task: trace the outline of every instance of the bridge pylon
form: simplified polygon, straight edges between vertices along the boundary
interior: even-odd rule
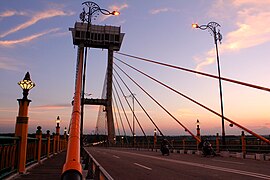
[[[95,25],[87,23],[81,22],[76,22],[73,28],[68,29],[72,32],[73,44],[78,46],[81,45],[86,48],[90,47],[91,48],[95,48],[108,49],[107,77],[106,92],[106,99],[86,99],[82,94],[82,100],[81,105],[101,105],[105,106],[107,121],[108,139],[110,144],[115,144],[115,130],[113,117],[112,106],[112,86],[113,64],[113,51],[119,51],[121,46],[124,35],[124,33],[121,33],[121,28],[114,26],[109,26]],[[84,56],[83,54],[81,55],[78,54],[78,56]]]

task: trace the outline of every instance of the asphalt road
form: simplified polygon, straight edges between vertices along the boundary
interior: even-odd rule
[[[171,153],[169,156],[162,156],[160,152],[155,152],[143,150],[140,151],[128,149],[106,148],[88,147],[87,149],[106,171],[116,180],[149,180],[153,179],[158,180],[158,179],[175,180],[181,179],[185,180],[200,179],[216,179],[235,179],[239,180],[262,179],[266,179],[270,180],[270,161],[262,161],[247,159],[242,159],[218,157],[204,157],[196,155]]]

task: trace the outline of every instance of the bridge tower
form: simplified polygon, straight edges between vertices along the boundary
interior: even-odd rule
[[[73,44],[75,45],[85,47],[107,49],[108,51],[107,75],[106,94],[106,99],[88,99],[83,96],[81,101],[82,105],[101,105],[105,106],[107,118],[108,135],[108,139],[110,143],[114,143],[115,133],[114,123],[112,109],[112,86],[113,64],[113,51],[119,51],[121,46],[124,35],[124,33],[121,33],[121,28],[114,26],[109,26],[95,25],[87,23],[81,22],[76,22],[73,28],[68,29],[72,32]],[[82,54],[78,54],[78,57],[85,56]],[[78,53],[83,53],[82,51],[78,51]]]

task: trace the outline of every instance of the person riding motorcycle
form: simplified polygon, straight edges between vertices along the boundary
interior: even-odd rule
[[[160,148],[162,155],[166,155],[165,154],[169,155],[169,148],[170,144],[168,140],[167,139],[163,139],[161,144],[161,148]]]
[[[211,155],[215,156],[216,154],[213,148],[212,147],[212,146],[208,139],[204,140],[206,141],[202,141],[202,151],[204,156]]]

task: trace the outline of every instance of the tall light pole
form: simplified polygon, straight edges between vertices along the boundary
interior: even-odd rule
[[[135,113],[134,99],[136,94],[132,93],[129,95],[124,97],[132,98],[132,102],[133,106],[132,110],[133,116],[133,131],[132,129],[133,133],[132,131],[133,137],[133,147],[135,144],[135,116],[134,111]]]
[[[217,42],[218,40],[221,44],[222,36],[219,29],[220,25],[218,23],[214,22],[210,22],[206,25],[191,24],[193,28],[198,28],[202,30],[209,30],[210,33],[214,38],[216,53],[217,62],[218,70],[219,82],[220,100],[221,107],[222,125],[222,144],[225,148],[226,144],[225,137],[224,118],[224,112],[223,103],[222,86],[221,81],[220,68],[219,55]]]
[[[118,11],[113,11],[111,12],[105,9],[100,8],[99,5],[94,2],[88,1],[82,3],[87,9],[88,7],[88,12],[85,11],[85,8],[83,8],[83,12],[80,14],[80,18],[83,23],[86,22],[87,22],[87,31],[86,35],[88,33],[90,25],[92,24],[92,19],[95,19],[99,14],[100,13],[104,15],[116,15],[116,16],[120,14]],[[81,120],[80,135],[81,143],[82,145],[83,135],[83,130],[84,112],[84,104],[85,86],[85,82],[86,74],[85,76],[86,70],[87,51],[87,47],[85,47],[85,55],[83,69],[82,85],[81,104]],[[91,32],[90,35],[91,37]]]
[[[17,83],[22,88],[23,92],[23,98],[21,99],[17,99],[17,100],[19,104],[19,110],[18,115],[16,121],[15,131],[15,135],[16,137],[20,137],[20,141],[18,149],[19,150],[18,161],[18,172],[20,173],[24,173],[25,171],[26,157],[27,146],[28,126],[28,119],[29,121],[28,114],[28,108],[31,101],[28,97],[29,92],[34,86],[35,88],[35,83],[31,80],[29,72],[27,72],[23,80]]]

